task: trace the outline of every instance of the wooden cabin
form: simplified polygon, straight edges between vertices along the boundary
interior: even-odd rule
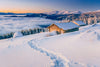
[[[86,24],[82,21],[74,21],[72,22],[79,26],[85,26]]]
[[[71,22],[66,22],[68,23],[58,23],[52,24],[48,27],[49,31],[50,32],[55,31],[60,34],[63,33],[69,32],[78,31],[79,30],[79,26]]]

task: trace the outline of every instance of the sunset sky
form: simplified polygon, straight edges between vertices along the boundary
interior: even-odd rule
[[[62,10],[75,11],[79,11],[77,10],[84,11],[92,11],[99,10],[100,8],[100,0],[0,0],[0,12],[8,12],[23,13],[36,13],[47,12],[57,10]]]

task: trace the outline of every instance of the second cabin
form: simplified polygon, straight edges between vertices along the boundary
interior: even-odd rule
[[[85,26],[86,24],[82,21],[74,21],[72,22],[79,26]]]
[[[55,31],[60,34],[63,33],[69,32],[78,31],[79,30],[79,26],[75,24],[72,22],[68,22],[66,23],[58,23],[52,24],[48,27],[49,31],[50,32]]]

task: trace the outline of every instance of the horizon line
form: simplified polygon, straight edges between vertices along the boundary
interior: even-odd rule
[[[50,12],[50,11],[41,11],[41,12],[38,12],[38,11],[35,12],[35,11],[27,11],[25,12],[25,11],[0,11],[0,13],[46,13],[46,12]],[[63,11],[63,10],[52,10],[51,13],[52,11]],[[85,11],[85,12],[94,12],[94,11]],[[100,10],[95,10],[95,11],[100,11]],[[68,10],[64,10],[64,11],[68,11]],[[79,11],[81,11],[82,12],[80,9]],[[69,11],[70,11],[70,10]],[[77,10],[78,11],[78,10]],[[84,11],[83,12],[84,12]]]

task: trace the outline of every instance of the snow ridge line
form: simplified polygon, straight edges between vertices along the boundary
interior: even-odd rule
[[[63,56],[53,52],[54,52],[50,51],[43,48],[42,48],[36,45],[38,45],[38,41],[42,39],[33,39],[33,40],[28,41],[28,43],[30,47],[33,48],[34,50],[36,50],[42,53],[47,55],[46,56],[49,56],[51,60],[53,61],[53,65],[51,65],[51,67],[69,67],[69,60],[66,59],[67,58]],[[43,39],[43,38],[42,38]]]

